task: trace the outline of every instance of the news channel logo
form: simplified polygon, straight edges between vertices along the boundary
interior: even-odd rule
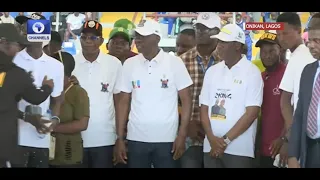
[[[51,24],[49,20],[28,20],[27,25],[27,40],[30,42],[49,42],[51,39]]]

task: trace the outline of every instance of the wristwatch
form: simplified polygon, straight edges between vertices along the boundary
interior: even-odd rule
[[[60,118],[57,116],[52,116],[51,119],[54,119],[58,121],[59,124],[60,122]]]
[[[280,139],[286,143],[288,142],[288,138],[286,136],[282,136],[284,137],[280,137],[282,138]]]
[[[228,145],[232,142],[231,141],[225,134],[223,137],[225,143]]]
[[[118,139],[121,140],[125,140],[127,139],[123,136],[120,136],[116,135],[117,137],[117,141]]]

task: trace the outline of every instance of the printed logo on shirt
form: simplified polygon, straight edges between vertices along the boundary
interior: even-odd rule
[[[277,85],[276,88],[273,89],[273,95],[280,95],[281,93],[279,89],[279,85]]]
[[[2,72],[1,74],[0,72],[0,87],[2,87],[4,83],[6,75],[6,72]]]
[[[168,88],[168,85],[169,79],[166,79],[166,74],[165,76],[164,74],[162,79],[160,79],[161,83],[161,88]]]
[[[101,83],[102,86],[101,91],[104,92],[110,92],[108,90],[109,84],[108,83],[104,84],[106,83]]]
[[[234,83],[238,84],[242,84],[242,80],[240,80],[234,79]]]
[[[229,89],[218,89],[215,96],[215,103],[211,108],[211,119],[214,120],[225,120],[226,118],[226,113],[227,109],[225,108],[225,104],[228,100],[232,99],[232,94],[231,94]]]
[[[137,81],[132,81],[132,85],[133,89],[136,89],[141,87],[140,82],[140,80],[135,80]]]

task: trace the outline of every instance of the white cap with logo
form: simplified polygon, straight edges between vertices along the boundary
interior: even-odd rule
[[[222,41],[227,42],[239,42],[243,44],[245,44],[245,34],[244,32],[238,25],[234,24],[228,24],[223,27],[218,35],[214,35],[210,37],[212,38],[216,38]]]
[[[143,36],[148,36],[153,34],[157,35],[161,37],[161,29],[160,25],[157,21],[149,19],[144,19],[140,21],[140,22],[137,26],[134,31]]]
[[[197,24],[201,24],[211,29],[216,27],[220,29],[221,27],[221,19],[216,13],[210,12],[203,12],[199,13],[199,14],[195,23],[195,25]]]

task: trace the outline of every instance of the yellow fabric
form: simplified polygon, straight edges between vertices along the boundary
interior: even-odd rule
[[[264,65],[263,65],[261,60],[259,59],[255,60],[252,60],[253,65],[254,64],[259,68],[260,72],[264,72],[265,70],[265,69]]]

